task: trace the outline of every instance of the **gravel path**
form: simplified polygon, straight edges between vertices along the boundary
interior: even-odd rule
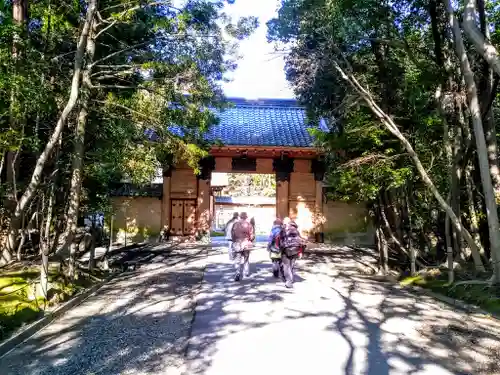
[[[115,280],[98,293],[41,331],[15,350],[0,359],[0,374],[38,375],[43,374],[84,374],[249,375],[281,374],[292,375],[425,375],[476,374],[499,375],[500,324],[496,321],[470,316],[437,303],[429,297],[415,295],[404,290],[360,276],[359,269],[370,268],[373,261],[369,255],[342,248],[320,254],[309,254],[299,264],[298,279],[293,290],[286,290],[281,283],[272,278],[267,252],[261,248],[252,253],[252,276],[238,283],[231,280],[232,271],[222,242],[218,242],[210,253],[201,249],[178,250],[164,258],[160,257],[131,274]],[[202,271],[206,265],[206,271],[202,282]]]
[[[193,294],[200,285],[202,278],[202,271],[206,261],[206,250],[177,250],[167,257],[157,257],[151,263],[141,266],[137,271],[113,280],[94,295],[59,319],[43,329],[19,347],[0,359],[0,371],[2,375],[13,374],[34,375],[49,374],[88,375],[107,374],[180,374],[183,370],[185,349],[193,316],[194,306]]]
[[[188,365],[187,375],[253,375],[257,374],[400,375],[500,374],[498,350],[500,346],[500,326],[499,322],[472,317],[437,303],[429,297],[418,296],[390,285],[362,277],[358,271],[369,266],[373,262],[368,255],[360,255],[347,248],[338,248],[335,254],[309,255],[299,262],[298,280],[293,291],[287,290],[272,277],[266,251],[258,250],[251,254],[253,275],[239,283],[231,281],[232,267],[228,264],[227,255],[213,256],[208,264],[197,304],[196,316],[187,353]]]

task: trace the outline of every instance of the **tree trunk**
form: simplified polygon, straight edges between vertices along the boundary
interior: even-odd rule
[[[461,128],[457,125],[454,130],[453,160],[451,174],[450,201],[450,205],[460,221],[461,223],[461,208],[460,204],[461,196],[460,192],[461,170],[461,153],[462,141]],[[453,246],[454,254],[458,256],[462,259],[463,257],[461,242],[462,244],[462,238],[459,232],[454,229],[452,233],[453,239]],[[457,115],[461,116],[460,111]]]
[[[395,234],[400,241],[404,244],[404,237],[403,233],[401,213],[398,200],[398,195],[393,189],[385,191],[385,199],[387,204],[387,208],[391,211],[392,220],[394,227]]]
[[[448,195],[447,202],[451,202],[453,193],[453,181],[454,183],[453,174],[453,151],[450,140],[450,129],[445,108],[443,103],[443,99],[442,89],[440,85],[436,92],[436,98],[438,106],[438,110],[440,113],[444,123],[443,130],[443,140],[446,159],[447,162],[448,178],[450,185],[450,191]],[[450,217],[448,213],[446,213],[445,220],[445,236],[446,248],[452,247],[453,245],[451,233],[452,233],[452,229],[450,225]]]
[[[473,191],[473,182],[470,170],[471,166],[467,166],[465,170],[465,177],[467,196],[468,210],[470,222],[470,227],[471,233],[478,248],[482,259],[487,259],[484,248],[481,241],[479,230],[479,222],[476,211],[475,206]]]
[[[447,258],[448,278],[448,283],[451,284],[454,282],[454,263],[453,250],[451,247],[447,247]]]
[[[41,277],[41,288],[44,298],[47,299],[48,285],[48,261],[51,250],[54,248],[54,243],[51,244],[51,230],[54,214],[54,209],[56,202],[55,192],[59,174],[59,170],[57,163],[56,163],[49,192],[49,200],[45,220],[42,220],[42,225],[45,224],[40,230],[41,262],[40,279]],[[62,145],[62,137],[60,137],[58,141],[58,145],[55,158],[58,161]],[[56,242],[58,239],[58,228],[56,231],[53,241]]]
[[[379,196],[379,207],[380,213],[381,223],[385,229],[386,229],[389,236],[397,247],[401,250],[406,257],[406,259],[410,259],[411,261],[411,255],[404,246],[395,236],[391,228],[386,216],[384,204],[382,197],[383,196]],[[418,261],[415,256],[415,261],[420,267],[424,268],[424,265]],[[385,237],[384,235],[384,239],[385,241]]]
[[[83,60],[91,25],[93,21],[96,9],[97,0],[90,0],[87,7],[86,16],[79,39],[76,50],[71,88],[68,100],[44,149],[38,158],[29,183],[24,193],[18,201],[11,219],[8,237],[8,245],[11,249],[15,248],[20,227],[22,215],[33,198],[39,186],[44,168],[66,124],[68,118],[75,106],[80,93],[80,83]]]
[[[445,219],[445,242],[447,252],[448,250],[449,249],[453,249],[453,244],[452,237],[451,233],[453,229],[451,226],[450,217],[448,214],[446,214]]]
[[[484,36],[478,28],[476,22],[476,13],[475,4],[476,0],[466,0],[463,18],[463,27],[466,34],[479,54],[481,54],[491,67],[496,74],[500,76],[500,55],[496,49]],[[450,0],[445,0],[449,15],[453,10]]]
[[[498,148],[497,144],[495,122],[493,109],[490,103],[497,93],[493,92],[494,86],[493,70],[490,67],[487,61],[483,61],[482,72],[479,87],[481,102],[481,111],[483,118],[483,123],[486,140],[490,168],[490,172],[495,191],[496,200],[500,202],[500,172],[498,162]],[[479,18],[480,22],[480,29],[486,41],[490,39],[490,32],[487,21],[484,0],[477,0]]]
[[[363,88],[351,72],[350,64],[344,58],[344,62],[348,65],[349,69],[347,73],[340,66],[338,61],[334,61],[335,66],[340,74],[358,93],[365,101],[374,113],[381,121],[388,131],[398,138],[413,161],[424,183],[432,193],[442,208],[449,215],[453,225],[462,235],[474,253],[474,250],[478,255],[479,251],[469,232],[464,228],[451,208],[440,194],[421,162],[418,156],[410,143],[400,131],[392,119],[377,105],[372,96],[367,90]],[[484,271],[484,267],[480,258],[476,264],[477,270]],[[342,51],[336,49],[340,56],[342,56]]]
[[[40,285],[42,294],[45,300],[49,299],[48,298],[48,278],[49,274],[48,270],[49,266],[49,257],[47,252],[46,251],[42,251],[41,259],[40,276]]]
[[[52,221],[54,204],[55,199],[54,194],[54,183],[53,181],[49,194],[49,199],[45,221],[41,221],[46,225],[41,229],[40,243],[41,249],[41,267],[40,271],[41,287],[42,292],[45,299],[47,299],[48,295],[48,264],[50,245],[50,230]]]
[[[379,198],[379,203],[375,203],[373,209],[373,213],[375,229],[375,233],[376,245],[379,256],[379,273],[385,276],[389,274],[388,255],[388,246],[386,238],[384,232],[383,227],[382,212],[381,201]],[[382,191],[378,194],[381,195]]]
[[[95,52],[95,43],[94,39],[95,31],[95,24],[93,21],[89,35],[87,46],[87,66],[83,72],[82,81],[82,94],[80,104],[80,108],[74,140],[74,154],[72,164],[72,176],[70,190],[69,205],[67,219],[67,225],[69,229],[69,235],[67,241],[70,247],[69,274],[70,279],[74,279],[76,267],[76,257],[78,246],[74,241],[77,228],[82,181],[83,167],[83,161],[85,149],[85,136],[89,102],[89,98],[91,87],[90,79],[91,69],[91,65]]]
[[[481,112],[479,104],[475,80],[464,45],[460,29],[450,0],[444,0],[449,18],[449,23],[453,31],[455,48],[457,56],[460,61],[461,70],[464,77],[472,120],[476,143],[479,166],[485,199],[493,265],[493,275],[492,282],[496,284],[500,284],[500,237],[499,224],[494,189],[490,173],[488,155],[481,117]]]
[[[88,267],[89,273],[93,273],[92,272],[95,266],[95,253],[97,232],[97,228],[96,228],[94,223],[93,222],[91,229],[91,242],[89,252],[89,260]]]
[[[12,56],[15,66],[15,75],[19,74],[19,63],[23,56],[22,51],[22,39],[26,38],[27,25],[28,21],[28,9],[29,7],[28,0],[12,0],[12,14],[14,24],[21,29],[21,33],[15,32],[13,36]],[[6,159],[7,171],[7,182],[10,187],[11,194],[15,193],[15,189],[16,179],[19,174],[19,159],[18,155],[21,149],[17,150],[8,151]],[[15,87],[11,90],[10,107],[10,125],[13,130],[18,130],[21,125],[19,122],[19,114],[16,114],[16,108],[20,107],[18,98],[19,94],[17,88]],[[11,197],[15,203],[16,196],[11,196]]]
[[[12,59],[14,63],[14,76],[19,75],[19,62],[21,58],[21,41],[25,34],[26,26],[28,18],[28,0],[13,0],[12,5],[12,16],[14,24],[21,29],[21,35],[16,31],[13,36],[12,53]],[[9,212],[13,212],[15,208],[17,199],[17,182],[19,166],[19,150],[11,150],[7,151],[5,156],[6,176],[7,187],[8,187],[5,205]],[[20,114],[17,112],[21,111],[18,90],[14,83],[10,91],[9,119],[10,123],[10,129],[18,131],[22,125],[19,120]],[[2,250],[2,256],[0,260],[0,265],[10,262],[17,248],[16,244],[11,243],[7,237],[7,242]],[[13,82],[17,81],[14,77]],[[4,162],[2,159],[2,166]],[[19,137],[22,141],[22,137]]]
[[[377,246],[379,253],[379,265],[381,273],[385,276],[388,275],[389,268],[388,265],[388,248],[387,241],[385,237],[384,232],[381,226],[377,224],[377,228],[375,232],[377,241]]]

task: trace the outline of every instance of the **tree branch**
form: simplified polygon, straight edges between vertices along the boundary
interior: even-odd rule
[[[97,40],[99,36],[115,25],[119,21],[115,20],[109,24],[98,32],[95,36],[94,39]]]
[[[149,41],[142,42],[122,49],[114,52],[97,60],[91,64],[91,68],[92,68],[100,63],[120,54],[137,48],[145,46],[153,42],[153,40],[148,40]],[[179,37],[187,38],[191,37],[196,38],[218,38],[218,35],[207,34],[203,35],[192,36],[188,34],[184,33],[177,34],[172,34],[161,36],[156,37],[154,40],[155,41],[172,39]]]
[[[410,142],[406,139],[392,119],[378,106],[370,92],[363,87],[353,75],[351,66],[338,47],[333,44],[334,52],[332,55],[335,67],[343,79],[347,81],[353,89],[361,95],[374,114],[379,118],[382,123],[402,144],[412,159],[416,168],[425,184],[433,194],[436,199],[442,208],[449,216],[457,232],[462,234],[464,238],[473,251],[479,251],[471,235],[462,224],[452,209],[444,199],[429,176]],[[340,65],[340,61],[336,57],[336,55],[340,56],[348,68],[346,72]],[[484,271],[484,267],[481,262],[480,266]]]
[[[135,110],[124,105],[118,103],[102,101],[103,100],[93,100],[93,102],[102,104],[107,105],[111,105],[125,110],[146,120],[151,121],[151,123],[159,125],[164,125],[159,123],[157,118],[154,118],[148,115],[141,112]]]
[[[495,77],[488,100],[487,106],[485,108],[481,116],[483,121],[485,120],[495,100],[500,81],[500,74],[499,76],[495,76]]]
[[[487,40],[479,29],[476,24],[476,7],[475,0],[466,0],[466,2],[463,17],[463,29],[475,48],[483,57],[488,63],[496,74],[500,76],[500,55],[494,46]]]

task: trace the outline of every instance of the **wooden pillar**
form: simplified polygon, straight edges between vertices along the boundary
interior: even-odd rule
[[[294,169],[294,159],[286,156],[282,156],[273,160],[273,168],[276,174],[276,212],[277,216],[283,219],[289,215],[289,192],[290,175]]]
[[[171,204],[171,176],[164,176],[163,179],[162,205],[161,216],[161,229],[166,225],[170,228]]]
[[[214,227],[213,226],[213,222],[215,218],[215,198],[213,194],[213,192],[211,192],[210,201],[211,207],[210,212],[211,210],[210,221],[210,228]]]
[[[315,216],[314,214],[315,222],[315,230],[318,234],[323,232],[323,223],[324,219],[323,210],[323,182],[321,181],[315,181],[316,186],[315,197]]]
[[[215,167],[215,159],[212,157],[208,157],[200,160],[200,173],[198,177],[197,199],[196,220],[196,231],[198,236],[210,235],[211,223],[211,174]]]
[[[196,216],[197,230],[198,234],[205,234],[210,232],[210,223],[211,212],[210,197],[210,180],[198,179],[198,184],[197,205]]]
[[[324,242],[324,232],[323,234],[324,227],[323,222],[324,224],[323,193],[323,181],[326,170],[325,162],[321,159],[312,161],[311,166],[311,171],[314,175],[316,185],[315,202],[315,232],[316,241],[320,242]]]
[[[276,186],[276,216],[283,219],[289,215],[289,181],[285,180],[283,181],[277,181]]]

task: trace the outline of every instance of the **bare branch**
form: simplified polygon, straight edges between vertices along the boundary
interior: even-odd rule
[[[355,158],[339,166],[341,167],[348,168],[358,167],[362,165],[371,164],[376,163],[381,161],[385,162],[404,156],[409,155],[406,153],[390,156],[385,155],[380,153],[376,153],[364,156]]]
[[[155,124],[159,124],[157,118],[154,118],[148,115],[133,109],[121,104],[113,102],[109,102],[98,100],[93,100],[93,102],[94,102],[106,105],[111,105],[125,110],[142,118],[150,121]]]
[[[51,62],[56,62],[61,58],[75,53],[77,52],[76,50],[74,51],[69,52],[59,55],[58,55],[54,57],[49,61]]]
[[[92,68],[100,63],[118,55],[125,52],[130,51],[136,48],[143,47],[153,42],[152,40],[147,40],[149,41],[142,42],[122,49],[114,52],[97,60],[91,65],[91,69]],[[213,34],[209,34],[192,36],[188,34],[184,33],[177,34],[172,34],[161,36],[155,37],[155,41],[172,39],[177,38],[217,38],[220,36]]]
[[[119,21],[115,20],[109,24],[98,32],[95,36],[94,39],[98,39],[99,36],[115,25],[115,24]]]
[[[458,233],[462,234],[465,239],[472,250],[479,251],[471,235],[462,224],[452,209],[444,199],[429,176],[413,147],[401,132],[391,117],[384,112],[378,105],[369,91],[363,87],[352,73],[352,68],[349,62],[343,55],[339,48],[334,46],[335,53],[332,54],[334,64],[341,77],[349,83],[353,89],[361,95],[374,114],[379,118],[382,123],[402,144],[413,161],[416,168],[425,184],[433,194],[436,199],[444,211],[449,215],[454,227]],[[349,69],[345,70],[340,66],[341,62],[336,57],[337,54],[344,62]],[[484,270],[482,262],[475,266]]]
[[[500,74],[499,76],[495,76],[495,77],[488,100],[487,105],[484,110],[481,116],[482,120],[484,121],[489,113],[494,101],[495,101],[497,91],[499,86],[500,80]]]
[[[476,0],[466,0],[466,2],[463,17],[463,28],[467,36],[468,36],[475,48],[483,57],[488,63],[496,74],[500,76],[500,56],[498,52],[491,42],[485,38],[483,34],[476,25]]]
[[[111,79],[119,79],[120,76],[132,74],[135,72],[133,69],[129,69],[131,70],[117,71],[108,70],[100,71],[96,72],[91,75],[91,77],[98,80]]]
[[[122,65],[96,65],[93,67],[104,69],[119,69],[136,67],[140,67],[140,65],[134,64],[124,64]]]

